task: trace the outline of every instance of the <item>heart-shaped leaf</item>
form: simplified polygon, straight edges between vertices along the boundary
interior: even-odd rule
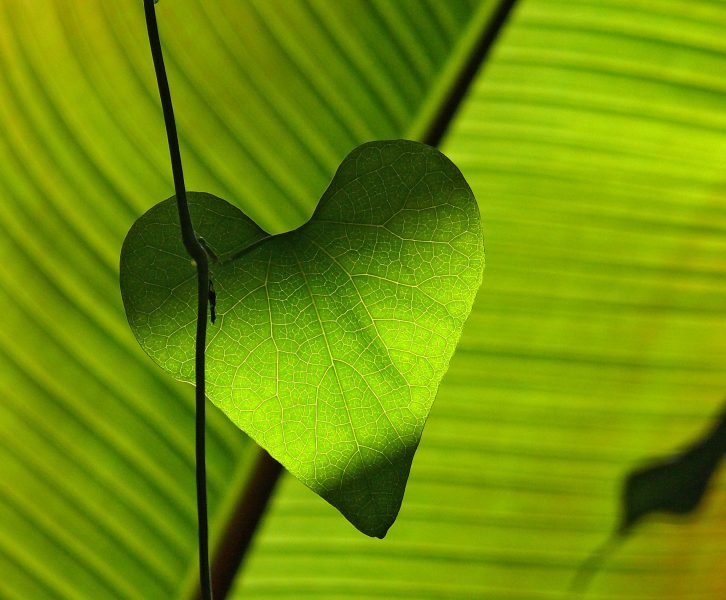
[[[399,511],[413,457],[442,376],[446,370],[482,279],[484,257],[478,207],[471,191],[458,169],[436,149],[416,142],[399,140],[363,144],[344,160],[310,220],[294,231],[270,237],[233,205],[209,194],[188,193],[194,227],[212,254],[211,272],[216,290],[217,320],[209,333],[207,349],[207,395],[236,424],[307,485],[340,510],[359,530],[383,538]],[[196,271],[182,245],[175,201],[173,197],[153,207],[134,223],[124,242],[121,257],[121,290],[129,323],[144,351],[177,379],[193,382],[196,305]]]

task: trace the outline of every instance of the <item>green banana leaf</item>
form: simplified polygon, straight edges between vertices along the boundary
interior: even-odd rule
[[[295,479],[284,475],[238,577],[234,597],[345,598],[564,598],[576,569],[617,525],[621,481],[645,457],[669,453],[704,430],[726,393],[726,171],[725,6],[715,1],[520,0],[452,123],[441,149],[461,168],[480,202],[489,265],[483,288],[423,435],[399,519],[384,542],[367,539]],[[0,265],[0,384],[0,599],[193,599],[197,571],[193,455],[193,395],[190,387],[174,383],[142,354],[125,322],[118,286],[118,254],[125,231],[144,210],[173,193],[141,2],[77,2],[8,0],[0,11]],[[498,7],[494,1],[161,0],[157,8],[180,132],[188,188],[224,196],[272,232],[294,228],[306,219],[341,159],[357,144],[374,138],[426,138]],[[589,598],[717,598],[724,595],[726,498],[722,471],[700,513],[688,521],[649,519],[594,573]],[[208,464],[213,546],[225,532],[233,507],[247,488],[258,450],[210,406]]]

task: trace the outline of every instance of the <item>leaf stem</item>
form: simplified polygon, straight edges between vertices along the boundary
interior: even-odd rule
[[[197,271],[198,301],[195,354],[196,410],[196,482],[198,521],[199,565],[202,600],[209,600],[213,599],[208,556],[208,529],[206,483],[205,438],[205,357],[209,285],[209,269],[207,253],[199,241],[193,227],[187,201],[178,139],[170,91],[164,64],[153,0],[144,0],[145,15],[149,39],[166,129],[183,243],[188,253],[195,262]]]

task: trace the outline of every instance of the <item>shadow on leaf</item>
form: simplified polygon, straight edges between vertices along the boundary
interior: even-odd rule
[[[689,515],[698,508],[726,451],[726,407],[714,426],[701,437],[682,451],[667,458],[654,460],[628,474],[625,480],[622,493],[622,516],[617,530],[582,563],[571,584],[573,594],[584,594],[596,571],[603,562],[619,545],[641,519],[652,514]]]

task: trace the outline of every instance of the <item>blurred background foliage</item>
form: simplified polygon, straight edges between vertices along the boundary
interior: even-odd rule
[[[621,479],[645,458],[670,453],[708,428],[726,393],[726,5],[706,0],[519,0],[447,130],[441,148],[462,170],[479,199],[488,258],[484,284],[426,428],[398,521],[383,542],[365,537],[299,482],[284,474],[236,580],[233,598],[562,598],[578,565],[617,526]],[[193,599],[197,565],[193,457],[193,393],[170,380],[140,352],[125,321],[117,283],[120,244],[131,223],[147,208],[174,193],[140,1],[6,0],[0,9],[0,222],[0,599]],[[497,2],[468,0],[163,0],[157,8],[178,120],[188,187],[225,197],[273,233],[297,226],[309,216],[339,162],[356,144],[376,138],[425,138],[497,8]],[[726,596],[726,482],[721,470],[700,512],[689,520],[647,519],[594,577],[588,598],[710,599]],[[218,413],[210,408],[208,464],[213,542],[219,539],[248,480],[259,450]]]

